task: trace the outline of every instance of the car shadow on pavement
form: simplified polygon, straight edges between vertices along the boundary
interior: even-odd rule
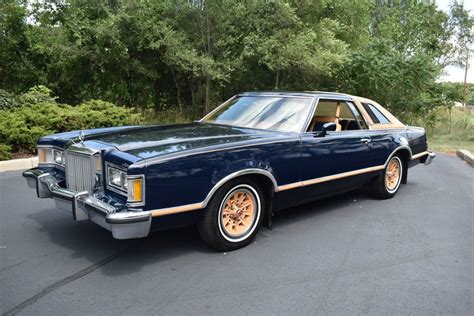
[[[113,238],[110,232],[89,221],[79,222],[74,222],[70,216],[55,209],[43,209],[27,216],[38,224],[38,234],[46,234],[51,242],[66,249],[65,253],[70,255],[72,260],[79,258],[87,259],[92,266],[105,260],[109,263],[113,261],[121,263],[112,265],[106,264],[100,267],[102,273],[110,275],[122,275],[136,272],[146,265],[166,260],[193,252],[210,253],[217,253],[200,241],[199,235],[195,227],[188,227],[153,233],[146,238],[127,240],[118,240]]]
[[[111,276],[125,275],[135,273],[147,266],[192,253],[198,253],[212,255],[221,255],[221,253],[209,248],[200,240],[199,235],[195,226],[153,233],[146,238],[130,240],[117,240],[113,238],[110,232],[90,222],[73,222],[71,217],[66,213],[57,214],[58,210],[44,209],[28,216],[40,225],[39,232],[48,234],[49,239],[54,243],[69,250],[72,260],[77,258],[88,259],[92,266],[108,258],[107,264],[100,265],[101,273]],[[314,220],[319,216],[339,209],[346,206],[354,200],[360,200],[371,199],[364,191],[358,190],[278,212],[273,219],[273,227],[281,228],[287,225],[294,225],[309,220]],[[260,234],[271,238],[271,230],[262,229]],[[115,264],[109,264],[112,260]]]
[[[356,190],[318,200],[280,211],[274,214],[272,221],[274,227],[281,227],[286,225],[290,225],[316,218],[327,213],[342,209],[355,202],[361,202],[367,200],[374,200],[363,187]],[[354,207],[349,210],[350,212],[357,211]]]

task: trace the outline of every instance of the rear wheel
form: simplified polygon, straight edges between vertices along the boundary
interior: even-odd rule
[[[372,191],[376,197],[380,198],[385,199],[391,198],[396,195],[400,186],[402,180],[403,174],[404,163],[399,156],[395,155],[389,161],[382,174],[377,177],[372,184]]]
[[[226,184],[217,191],[209,203],[201,219],[198,224],[198,228],[202,239],[209,245],[214,248],[221,251],[228,251],[238,249],[249,244],[257,233],[262,221],[262,211],[264,207],[263,195],[261,190],[257,183],[249,179],[237,179]]]

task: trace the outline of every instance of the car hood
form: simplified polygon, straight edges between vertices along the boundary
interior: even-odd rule
[[[143,159],[176,153],[200,148],[233,146],[237,143],[260,143],[259,140],[266,141],[271,141],[283,137],[288,138],[288,133],[283,133],[245,128],[213,124],[195,123],[187,124],[160,126],[143,126],[118,130],[92,135],[86,136],[87,141],[93,141],[103,143],[107,145],[112,146],[121,151]]]

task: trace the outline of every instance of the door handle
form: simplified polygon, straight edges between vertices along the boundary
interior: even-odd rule
[[[366,144],[371,142],[371,139],[369,138],[363,138],[362,137],[361,142],[366,143]]]

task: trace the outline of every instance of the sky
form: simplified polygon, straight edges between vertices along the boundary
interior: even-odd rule
[[[450,66],[446,68],[446,74],[440,78],[440,81],[464,82],[464,68]],[[468,70],[467,82],[474,83],[474,56],[471,56],[469,63],[470,67]],[[439,9],[443,10],[447,12],[449,9],[449,5],[451,2],[451,0],[435,0],[436,3]],[[474,0],[464,0],[464,7],[469,10],[471,15],[474,14]]]

